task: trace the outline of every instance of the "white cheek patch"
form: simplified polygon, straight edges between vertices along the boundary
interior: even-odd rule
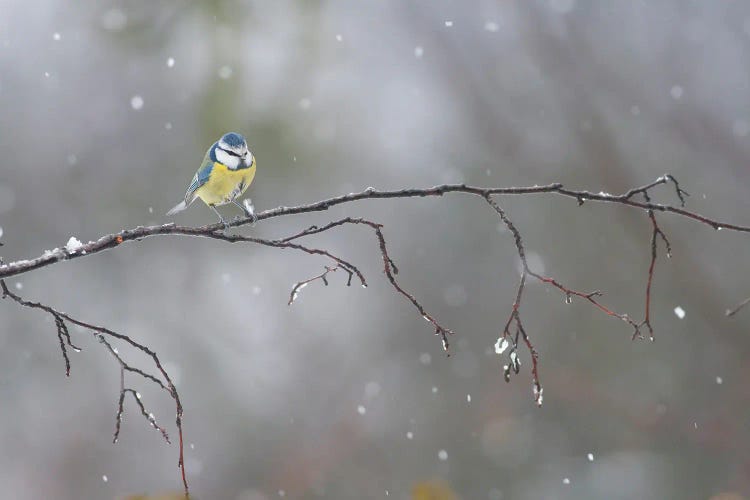
[[[225,165],[231,169],[235,169],[239,166],[240,158],[233,156],[229,154],[225,151],[219,148],[217,148],[215,152],[216,158],[219,162]]]

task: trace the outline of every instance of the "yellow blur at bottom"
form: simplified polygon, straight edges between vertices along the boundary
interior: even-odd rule
[[[411,500],[459,500],[458,496],[457,496],[448,484],[441,480],[436,479],[417,483],[412,487],[411,496]]]
[[[438,479],[418,482],[413,485],[411,492],[411,500],[459,500],[459,498],[447,483]],[[153,495],[135,495],[127,497],[121,500],[186,500],[183,492],[174,492],[172,493],[165,493]]]
[[[122,500],[185,500],[185,496],[184,492],[173,492],[171,493],[164,493],[153,495],[138,495],[128,496]]]

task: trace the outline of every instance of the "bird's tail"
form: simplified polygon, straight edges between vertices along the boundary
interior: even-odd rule
[[[187,200],[184,200],[178,204],[171,209],[165,215],[170,216],[182,211],[186,209],[188,205],[186,201]]]

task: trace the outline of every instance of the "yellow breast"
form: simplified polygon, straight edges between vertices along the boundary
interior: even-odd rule
[[[215,162],[208,181],[196,190],[196,195],[209,205],[220,205],[228,203],[237,197],[243,194],[252,182],[255,175],[256,167],[255,158],[252,164],[249,168],[235,170],[231,170],[221,163]]]

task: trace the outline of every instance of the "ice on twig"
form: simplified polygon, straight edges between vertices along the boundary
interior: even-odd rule
[[[499,337],[495,345],[495,351],[497,354],[501,354],[506,350],[509,345],[509,344],[508,340],[502,337]]]

